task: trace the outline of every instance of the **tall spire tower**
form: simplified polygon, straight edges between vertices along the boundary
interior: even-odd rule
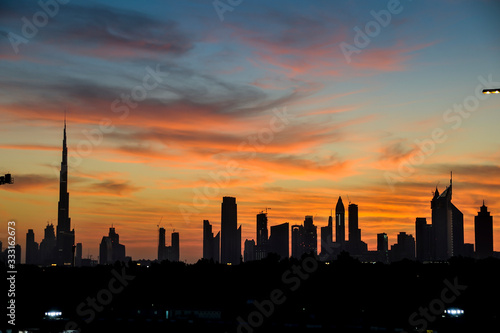
[[[57,241],[56,252],[57,263],[61,265],[72,265],[73,261],[74,230],[71,230],[71,220],[69,216],[69,205],[68,180],[67,148],[66,137],[66,114],[65,112],[63,136],[62,158],[60,174],[60,189],[58,207]]]
[[[340,243],[341,248],[344,248],[345,242],[345,209],[344,205],[340,196],[339,197],[336,207],[336,241],[339,245]]]

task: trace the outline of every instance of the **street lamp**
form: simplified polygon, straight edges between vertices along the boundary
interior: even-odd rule
[[[483,94],[500,94],[500,88],[495,88],[497,89],[483,89]]]

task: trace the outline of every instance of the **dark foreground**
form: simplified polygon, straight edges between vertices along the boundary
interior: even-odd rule
[[[426,330],[441,332],[500,332],[500,259],[479,260],[455,258],[446,263],[421,263],[406,261],[390,264],[362,264],[348,257],[327,264],[311,259],[278,261],[270,259],[233,266],[227,266],[200,262],[194,265],[164,262],[147,267],[135,264],[75,268],[18,266],[15,284],[15,328],[5,322],[2,329],[24,330],[35,332],[60,332],[71,329],[87,332],[321,332],[414,332]],[[9,282],[5,280],[4,290],[9,290]]]

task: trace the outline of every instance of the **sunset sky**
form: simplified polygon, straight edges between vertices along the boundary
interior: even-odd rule
[[[484,200],[494,218],[494,249],[500,252],[500,95],[481,95],[480,89],[500,87],[500,1],[389,1],[279,1],[245,0],[235,7],[222,0],[216,10],[212,0],[154,1],[62,1],[46,8],[48,14],[34,1],[0,1],[0,173],[12,173],[16,184],[0,186],[0,240],[6,245],[7,221],[16,220],[17,242],[24,248],[27,229],[34,229],[36,242],[40,243],[47,223],[57,223],[58,184],[65,109],[68,134],[70,215],[77,242],[83,242],[83,254],[97,259],[99,243],[112,224],[132,259],[156,259],[158,238],[157,225],[180,232],[181,260],[193,263],[202,257],[202,220],[209,219],[216,233],[220,228],[220,209],[223,196],[235,196],[238,204],[238,224],[242,224],[242,241],[255,238],[255,215],[269,206],[269,225],[302,223],[305,215],[312,215],[318,228],[325,226],[339,196],[359,205],[359,226],[370,250],[376,250],[376,233],[387,232],[391,246],[400,230],[415,235],[415,217],[431,217],[430,202],[435,186],[443,192],[453,170],[453,202],[464,214],[465,242],[474,243],[474,217]]]

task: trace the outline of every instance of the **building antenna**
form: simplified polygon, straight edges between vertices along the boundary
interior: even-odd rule
[[[349,206],[351,203],[350,199],[347,193],[347,199],[348,197]]]
[[[159,230],[162,220],[163,216],[162,216],[158,224],[157,223],[157,227]]]

